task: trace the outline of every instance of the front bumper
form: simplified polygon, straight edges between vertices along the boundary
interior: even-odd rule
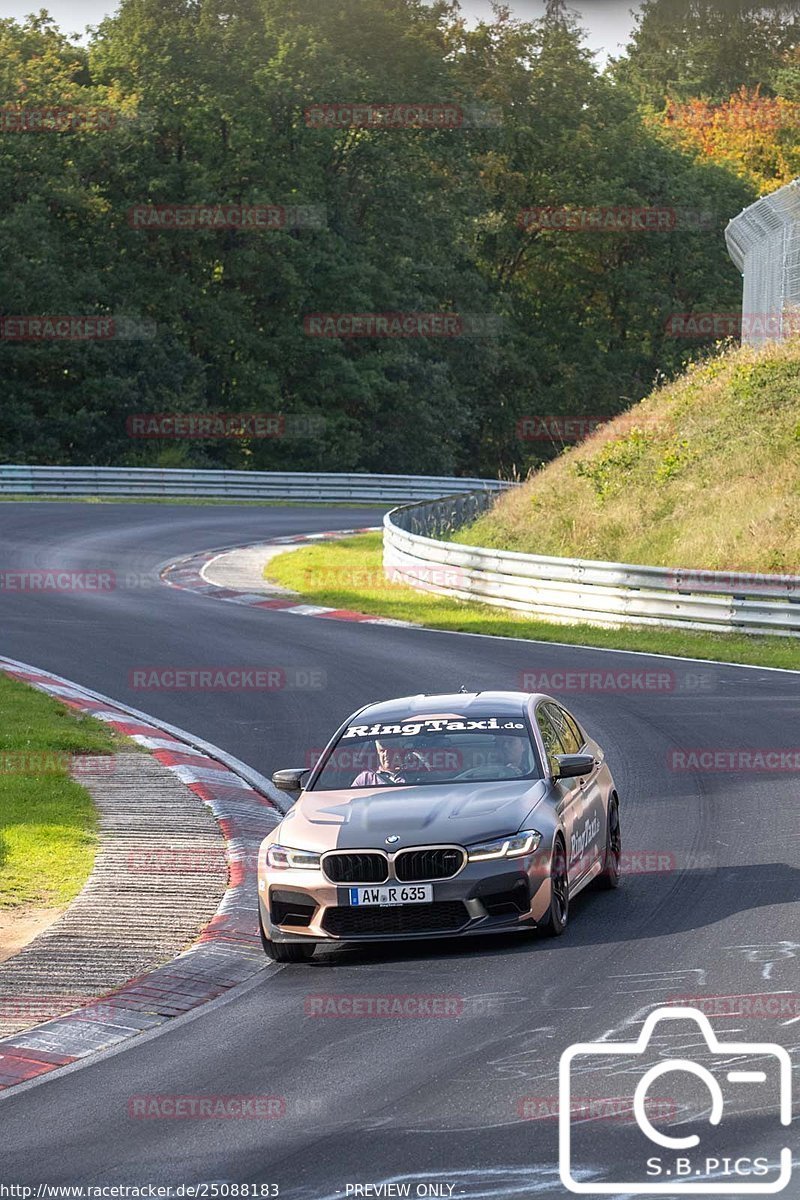
[[[262,866],[259,875],[259,899],[261,922],[266,936],[275,942],[361,942],[467,936],[473,934],[535,928],[550,909],[549,854],[539,849],[534,855],[514,860],[498,860],[466,864],[454,878],[431,881],[434,902],[393,906],[351,906],[348,902],[350,887],[330,883],[320,871],[292,870],[271,871]]]

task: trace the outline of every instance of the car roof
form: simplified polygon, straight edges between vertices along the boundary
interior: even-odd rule
[[[436,716],[451,714],[477,719],[498,715],[519,715],[526,711],[532,695],[526,692],[493,690],[469,693],[460,692],[450,693],[418,694],[370,704],[354,714],[361,721],[387,722],[413,717]]]

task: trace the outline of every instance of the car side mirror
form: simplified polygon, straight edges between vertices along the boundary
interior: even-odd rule
[[[301,792],[303,784],[303,777],[309,774],[309,769],[305,768],[289,768],[275,771],[272,776],[272,782],[279,790],[290,792]]]
[[[555,778],[571,778],[590,775],[595,769],[595,760],[593,755],[589,754],[577,753],[579,754],[563,754],[553,756],[557,768]]]

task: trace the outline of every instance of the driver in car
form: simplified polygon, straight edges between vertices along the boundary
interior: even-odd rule
[[[387,786],[393,784],[406,784],[407,780],[402,772],[404,761],[406,766],[416,770],[429,769],[422,756],[413,751],[400,752],[397,748],[393,749],[376,739],[375,746],[378,758],[378,770],[363,770],[352,782],[351,787]]]

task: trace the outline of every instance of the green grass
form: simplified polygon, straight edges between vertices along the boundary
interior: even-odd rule
[[[79,891],[92,869],[96,847],[96,812],[89,793],[69,776],[67,754],[105,754],[133,746],[99,722],[81,715],[31,687],[0,673],[0,908],[7,909],[30,904],[59,907],[69,902]]]
[[[797,573],[800,568],[800,337],[759,349],[744,347],[725,351],[694,365],[674,382],[663,387],[534,474],[526,483],[504,495],[485,516],[455,534],[456,542],[545,555],[737,572]]]
[[[306,547],[276,556],[265,567],[264,576],[300,593],[308,602],[418,623],[431,628],[578,645],[632,650],[647,653],[795,669],[800,669],[800,646],[791,639],[696,633],[656,628],[608,630],[587,625],[562,625],[539,620],[476,603],[458,601],[423,593],[384,580],[382,566],[382,534],[374,533]]]
[[[120,496],[81,496],[14,494],[2,494],[0,498],[0,502],[51,502],[97,504],[140,504],[210,506],[219,505],[241,507],[277,507],[316,508],[333,505],[344,508],[361,508],[365,507],[385,510],[388,505],[384,502],[360,501],[344,499],[332,501],[298,501],[290,499],[262,500],[246,500],[229,497],[153,496],[130,497]]]

